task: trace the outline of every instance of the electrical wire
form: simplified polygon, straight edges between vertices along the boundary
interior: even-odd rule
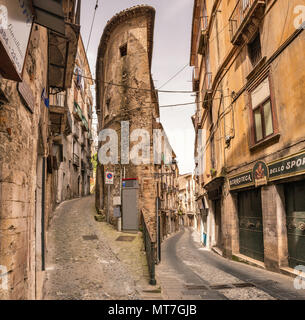
[[[231,95],[227,95],[229,96],[225,96],[218,98],[216,98],[206,99],[202,101],[199,101],[195,102],[197,101],[190,103],[184,103],[180,104],[168,105],[159,106],[159,108],[165,108],[170,107],[183,106],[196,104],[205,103],[212,101],[221,100],[222,98],[231,97]],[[152,103],[156,103],[158,102],[154,102]]]
[[[89,46],[91,39],[93,28],[95,20],[96,14],[98,7],[99,3],[98,5],[99,0],[97,0],[96,3],[94,11],[93,19],[92,21],[91,28],[89,36],[86,50],[86,54],[87,54]]]
[[[169,93],[178,93],[189,94],[200,93],[200,91],[182,91],[166,90],[162,90],[154,89],[156,90],[149,89],[132,87],[122,84],[118,84],[116,83],[99,80],[101,82],[106,84],[121,87],[125,87],[123,88],[129,89],[143,91],[150,92]],[[97,82],[97,80],[91,77],[84,76],[80,76],[86,79],[89,79],[95,82]],[[77,76],[76,72],[72,74],[75,76]]]
[[[182,72],[185,68],[189,66],[188,62],[182,69],[181,69],[173,76],[161,86],[157,89],[159,90],[169,83],[171,81]]]

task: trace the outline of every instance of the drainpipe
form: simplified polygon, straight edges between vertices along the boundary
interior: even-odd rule
[[[41,251],[42,267],[42,271],[45,271],[45,176],[46,162],[46,158],[44,155],[43,159],[42,174],[42,203],[41,222]]]

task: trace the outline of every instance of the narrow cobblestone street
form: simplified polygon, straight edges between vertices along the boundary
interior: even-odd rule
[[[162,295],[164,299],[177,300],[279,300],[288,300],[305,299],[305,290],[296,290],[293,286],[294,278],[261,269],[242,263],[229,260],[222,257],[212,252],[205,250],[199,243],[199,235],[191,229],[184,229],[184,230],[169,238],[163,243],[162,250],[162,261],[157,267],[157,278],[162,288]]]
[[[149,299],[154,298],[155,293],[150,293],[148,282],[148,274],[141,233],[128,235],[134,237],[131,242],[116,241],[118,237],[122,235],[111,226],[94,220],[95,209],[94,204],[94,196],[65,202],[59,206],[51,223],[50,230],[48,234],[47,268],[44,292],[44,299],[67,300],[89,300],[93,299],[102,300],[126,300]]]

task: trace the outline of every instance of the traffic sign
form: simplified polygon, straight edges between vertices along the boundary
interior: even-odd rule
[[[114,182],[114,176],[113,172],[106,172],[105,179],[105,184],[108,185],[112,185]]]

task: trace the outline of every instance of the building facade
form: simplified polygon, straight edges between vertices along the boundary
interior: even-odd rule
[[[200,209],[207,212],[207,246],[228,257],[236,257],[276,271],[292,272],[294,267],[305,262],[305,251],[304,232],[305,220],[304,131],[303,125],[305,118],[302,108],[302,97],[304,93],[304,80],[303,55],[299,53],[304,51],[304,31],[297,22],[301,19],[295,13],[294,9],[300,1],[276,0],[265,1],[249,0],[245,1],[237,0],[228,2],[220,0],[211,1],[195,0],[192,31],[191,58],[190,64],[194,66],[193,81],[193,88],[197,96],[197,111],[193,118],[196,132],[195,151],[198,196],[197,201]],[[278,21],[284,22],[278,26]]]
[[[162,155],[161,164],[155,166],[155,174],[157,178],[157,185],[158,199],[160,199],[158,210],[159,214],[159,223],[160,243],[164,239],[169,235],[179,231],[179,225],[178,206],[179,202],[178,193],[178,184],[179,170],[177,162],[175,153],[172,151],[172,159],[170,163],[166,162],[164,154]],[[169,143],[168,137],[164,134],[165,143],[167,144],[168,151],[171,151],[172,149]],[[159,124],[160,129],[164,132],[163,126]]]
[[[50,108],[51,128],[53,136],[53,147],[52,145],[53,158],[56,163],[53,177],[54,201],[54,206],[65,200],[77,197],[86,196],[90,194],[90,180],[93,174],[93,169],[91,159],[91,155],[93,142],[92,127],[92,118],[93,100],[91,87],[93,84],[91,72],[83,44],[82,38],[79,37],[77,52],[74,69],[75,76],[73,80],[71,88],[59,92],[54,88],[50,88]],[[67,124],[63,128],[62,124]]]
[[[46,234],[53,210],[59,202],[77,195],[73,190],[75,182],[70,177],[73,173],[73,165],[67,165],[72,157],[71,140],[75,122],[72,119],[73,103],[70,97],[74,95],[75,87],[74,65],[78,50],[82,60],[85,58],[83,47],[80,38],[80,1],[61,1],[45,7],[46,1],[14,1],[0,1],[7,9],[9,30],[1,25],[0,42],[0,72],[1,76],[0,83],[0,270],[1,276],[0,299],[41,299],[47,242]],[[86,139],[90,128],[89,113],[86,106],[83,111],[88,123],[84,131]],[[86,71],[88,76],[90,77],[90,71]],[[7,50],[10,45],[11,51]]]
[[[158,95],[153,83],[151,72],[155,10],[149,6],[136,6],[118,13],[110,20],[105,28],[99,47],[97,65],[97,109],[99,125],[99,161],[96,178],[96,210],[103,215],[107,221],[115,225],[121,223],[122,231],[136,231],[143,227],[141,217],[143,217],[150,233],[151,239],[156,242],[161,240],[167,233],[176,230],[177,212],[175,192],[178,169],[174,154],[170,146],[162,125],[159,121],[159,112]],[[108,176],[113,179],[109,186]]]
[[[112,18],[106,26],[102,36],[98,52],[97,69],[97,110],[99,126],[99,131],[104,132],[105,136],[99,133],[99,164],[97,169],[96,186],[96,207],[98,211],[104,214],[109,222],[116,224],[120,213],[116,214],[115,210],[122,210],[122,230],[138,230],[141,220],[141,214],[145,212],[145,218],[151,232],[155,237],[156,219],[156,199],[157,195],[154,171],[153,148],[153,132],[156,120],[159,116],[159,109],[156,94],[151,76],[151,68],[153,44],[153,37],[155,10],[148,6],[137,6],[121,12]],[[101,141],[106,142],[109,132],[114,133],[113,139],[117,142],[113,150],[102,156],[102,148],[107,148]],[[145,135],[146,146],[139,144],[136,135],[141,132]],[[113,185],[105,186],[106,172],[114,177]],[[124,197],[126,197],[125,204],[130,202],[130,207],[124,207]]]
[[[197,205],[195,198],[195,182],[193,174],[189,172],[189,174],[180,175],[178,178],[179,202],[180,224],[189,227],[193,227],[195,230],[200,231],[200,218],[198,214]]]

